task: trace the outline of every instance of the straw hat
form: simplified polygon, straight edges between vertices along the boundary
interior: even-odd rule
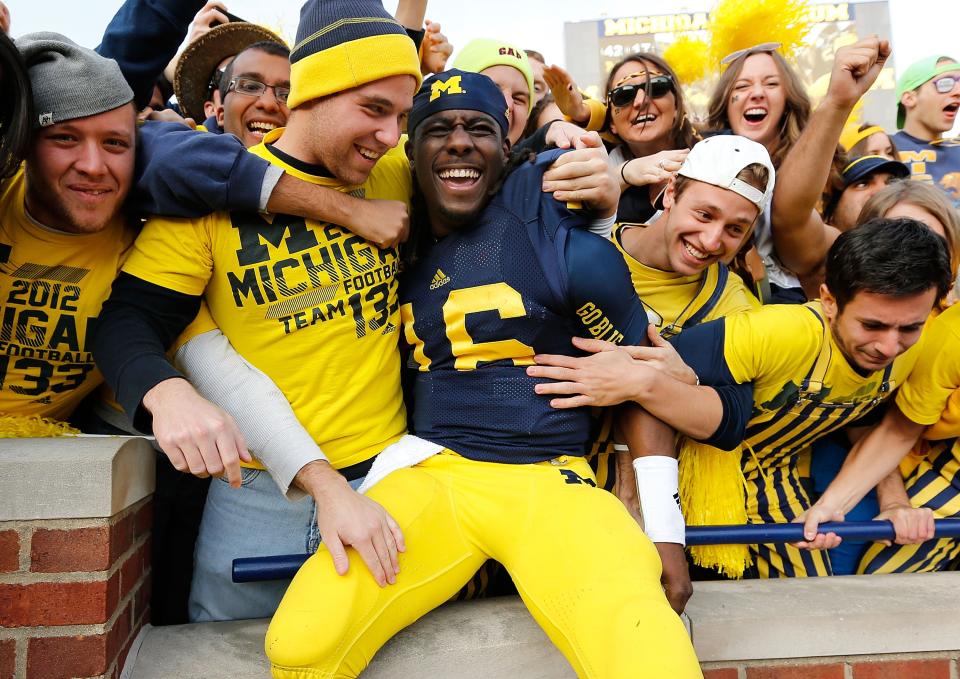
[[[199,122],[205,118],[203,105],[207,98],[208,86],[216,68],[226,58],[237,54],[256,42],[269,41],[285,44],[282,38],[273,32],[261,26],[247,22],[233,22],[218,25],[192,42],[184,51],[177,63],[174,76],[174,90],[182,112],[186,117],[190,117]]]

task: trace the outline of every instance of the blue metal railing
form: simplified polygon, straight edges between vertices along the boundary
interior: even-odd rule
[[[803,540],[803,525],[799,523],[781,524],[759,524],[704,526],[689,526],[686,530],[687,545],[750,544],[795,542]],[[282,555],[234,559],[232,573],[233,581],[238,583],[291,578],[310,555],[304,554]],[[832,532],[845,540],[868,541],[893,540],[895,536],[893,524],[888,521],[869,521],[865,522],[837,522],[820,524],[820,533]],[[960,537],[960,519],[937,519],[935,523],[935,538]]]

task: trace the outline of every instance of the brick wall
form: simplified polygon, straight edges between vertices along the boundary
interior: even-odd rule
[[[704,679],[956,679],[960,674],[960,651],[945,652],[794,659],[786,661],[746,661],[735,663],[703,663]]]
[[[96,677],[106,679],[118,678],[130,646],[149,615],[151,501],[147,497],[109,518],[0,521],[0,679],[68,679]]]

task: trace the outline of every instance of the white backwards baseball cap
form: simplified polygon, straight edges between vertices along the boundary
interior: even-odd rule
[[[771,198],[775,181],[775,171],[768,153],[763,145],[741,136],[733,135],[716,135],[703,140],[693,146],[677,173],[691,179],[711,184],[734,192],[744,197],[763,211]],[[765,190],[761,191],[736,177],[746,167],[752,164],[760,164],[768,170],[768,178]]]

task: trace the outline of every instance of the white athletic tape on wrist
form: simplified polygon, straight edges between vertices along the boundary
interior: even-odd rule
[[[673,543],[685,546],[685,522],[680,505],[678,485],[678,461],[674,458],[663,456],[646,456],[632,460],[636,475],[638,494],[646,533],[653,542]]]

